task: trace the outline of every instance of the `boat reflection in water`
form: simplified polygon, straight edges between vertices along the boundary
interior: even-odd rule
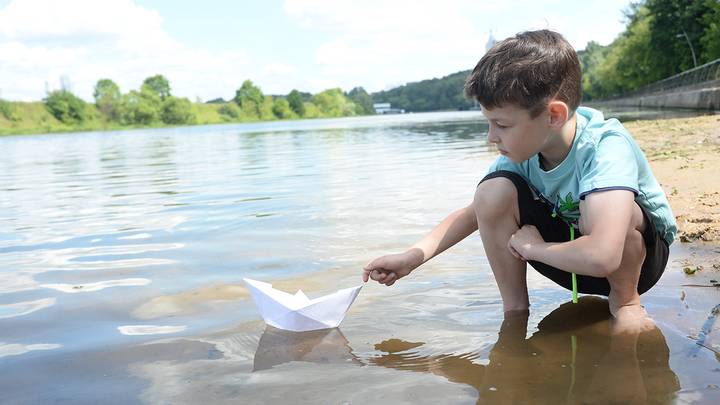
[[[292,361],[300,361],[324,364],[353,362],[358,364],[362,364],[358,358],[354,356],[347,340],[340,330],[336,328],[304,332],[294,332],[278,329],[271,326],[267,326],[260,339],[253,361],[253,372],[268,369]]]

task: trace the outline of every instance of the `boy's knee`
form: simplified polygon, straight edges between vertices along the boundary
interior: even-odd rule
[[[627,233],[625,242],[624,251],[625,254],[631,254],[635,256],[642,256],[642,259],[644,259],[644,252],[645,244],[643,236],[641,232],[633,228],[631,228]]]
[[[473,203],[478,220],[489,220],[496,219],[505,214],[509,213],[514,214],[519,217],[517,206],[517,191],[513,182],[507,178],[501,177],[497,177],[486,180],[479,184],[476,190]]]

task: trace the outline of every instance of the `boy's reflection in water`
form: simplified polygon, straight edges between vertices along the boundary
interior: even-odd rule
[[[423,345],[392,339],[377,344],[375,349],[388,353],[368,360],[373,364],[397,369],[428,372],[443,376],[452,382],[467,384],[478,390],[480,403],[670,403],[680,387],[677,377],[669,367],[669,349],[659,328],[640,333],[613,333],[607,300],[590,296],[581,298],[578,304],[565,303],[545,317],[538,325],[538,331],[526,340],[528,312],[524,311],[506,314],[500,330],[498,340],[489,354],[489,365],[476,364],[472,359],[478,357],[476,353],[457,355],[420,356],[410,349]]]

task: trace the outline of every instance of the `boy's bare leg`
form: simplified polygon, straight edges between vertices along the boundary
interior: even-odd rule
[[[515,258],[508,248],[507,243],[510,238],[519,228],[519,209],[517,201],[517,191],[511,180],[501,177],[497,177],[482,182],[478,187],[475,194],[474,204],[479,230],[484,247],[487,256],[502,297],[504,311],[519,310],[527,310],[529,306],[526,278],[526,262]]]
[[[635,205],[631,225],[628,231],[619,268],[607,276],[611,289],[608,299],[610,311],[615,319],[613,327],[616,333],[629,332],[635,333],[650,329],[655,326],[645,310],[640,304],[640,298],[637,289],[641,268],[646,256],[646,250],[642,232],[647,225],[641,210],[639,206]]]

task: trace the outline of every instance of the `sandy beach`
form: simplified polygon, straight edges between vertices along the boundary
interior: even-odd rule
[[[718,172],[717,162],[720,157],[720,115],[711,115],[690,118],[643,121],[635,121],[626,124],[626,128],[630,131],[647,155],[655,175],[665,190],[678,223],[679,232],[678,237],[680,242],[702,241],[720,243],[720,180],[717,176]]]

